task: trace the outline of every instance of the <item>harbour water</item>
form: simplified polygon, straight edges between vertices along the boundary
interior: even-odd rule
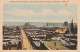
[[[3,22],[3,25],[16,26],[22,26],[26,23],[29,23],[30,25],[34,25],[38,27],[42,27],[47,25],[47,22]],[[63,23],[48,23],[49,26],[63,26],[64,21]],[[77,23],[74,23],[74,25],[77,25]],[[69,22],[69,24],[70,24],[70,23]]]

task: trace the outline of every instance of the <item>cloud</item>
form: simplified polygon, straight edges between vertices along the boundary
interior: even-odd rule
[[[53,11],[49,9],[44,9],[43,11],[39,13],[39,14],[43,15],[41,14],[53,16],[54,15],[72,15],[72,12],[64,9],[65,10],[59,10],[56,12]]]
[[[15,18],[16,19],[12,18],[8,19],[4,19],[5,22],[14,22],[15,19],[15,22],[27,22],[25,21],[30,22],[30,21],[33,22],[41,22],[39,21],[43,22],[47,22],[45,21],[49,22],[53,22],[54,20],[54,22],[59,21],[64,18],[65,20],[65,18],[70,16],[71,14],[72,16],[72,12],[64,9],[65,10],[60,10],[56,11],[56,12],[50,9],[43,9],[42,11],[36,12],[33,10],[23,10],[17,9],[13,11],[5,11],[4,13],[9,15],[16,16],[22,16],[22,18],[20,17],[21,18],[18,17],[17,19]],[[60,18],[59,20],[57,19]],[[5,16],[5,18],[6,18],[6,17]],[[24,17],[26,18],[23,18]],[[31,18],[30,19],[30,17],[31,17]],[[19,18],[19,19],[18,20],[18,18]]]
[[[63,10],[58,10],[57,14],[62,14],[67,15],[71,15],[73,13],[71,11]]]
[[[12,11],[5,11],[6,14],[17,16],[27,16],[28,17],[36,15],[34,11],[32,10],[17,10],[19,9]]]
[[[22,16],[31,17],[36,16],[40,15],[38,16],[42,15],[40,16],[44,15],[45,16],[49,16],[50,14],[50,16],[63,14],[64,15],[71,15],[73,13],[71,11],[65,10],[59,10],[56,12],[55,12],[50,9],[43,9],[42,11],[38,12],[38,13],[32,10],[22,10],[16,9],[18,10],[10,11],[5,11],[6,14],[18,16]]]

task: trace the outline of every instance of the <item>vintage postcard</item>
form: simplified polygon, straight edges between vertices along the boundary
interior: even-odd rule
[[[8,0],[4,1],[6,0],[1,0],[1,7],[0,12],[1,10],[0,15],[1,13],[0,17],[1,17],[0,25],[1,23],[0,27],[1,31],[0,29],[1,36],[0,34],[0,43],[1,41],[0,46],[1,44],[0,48],[1,52],[9,51],[13,51],[12,50],[17,52],[24,51],[24,52],[28,51],[32,52],[33,50],[37,52],[37,51],[40,52],[46,51],[50,52],[48,51],[55,52],[53,51],[57,52],[61,51],[61,52],[63,51],[68,52],[66,51],[73,52],[78,52],[80,51],[79,47],[80,49],[79,39],[80,35],[79,37],[79,19],[80,15],[79,17],[80,10],[79,3],[80,1],[78,0],[73,0],[75,1],[69,0],[42,0],[44,1],[40,0]]]

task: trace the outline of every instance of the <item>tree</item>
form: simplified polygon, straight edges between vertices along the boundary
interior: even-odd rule
[[[8,46],[10,51],[11,49],[11,42],[10,41]]]
[[[22,47],[21,41],[19,41],[18,44],[18,49],[21,49]]]

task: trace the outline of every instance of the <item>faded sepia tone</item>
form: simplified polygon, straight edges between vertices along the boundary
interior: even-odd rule
[[[44,4],[46,3],[42,4],[41,3],[39,4],[30,4],[32,3],[28,4],[29,3],[25,4],[4,4],[3,7],[3,16],[2,35],[3,36],[2,39],[3,39],[1,43],[2,47],[1,49],[4,50],[18,50],[16,51],[21,50],[53,50],[51,51],[60,50],[64,50],[62,51],[69,50],[75,51],[79,50],[78,47],[79,44],[77,43],[80,41],[77,41],[79,36],[78,37],[79,32],[76,30],[80,29],[78,27],[78,23],[77,23],[79,15],[78,17],[78,4],[74,4],[78,2],[73,2],[73,4],[63,4],[65,3],[61,4],[60,3],[58,4]]]
[[[3,49],[6,50],[76,50],[77,48],[77,5],[73,4],[66,4],[68,5],[60,4],[6,4],[4,5],[3,6]]]

